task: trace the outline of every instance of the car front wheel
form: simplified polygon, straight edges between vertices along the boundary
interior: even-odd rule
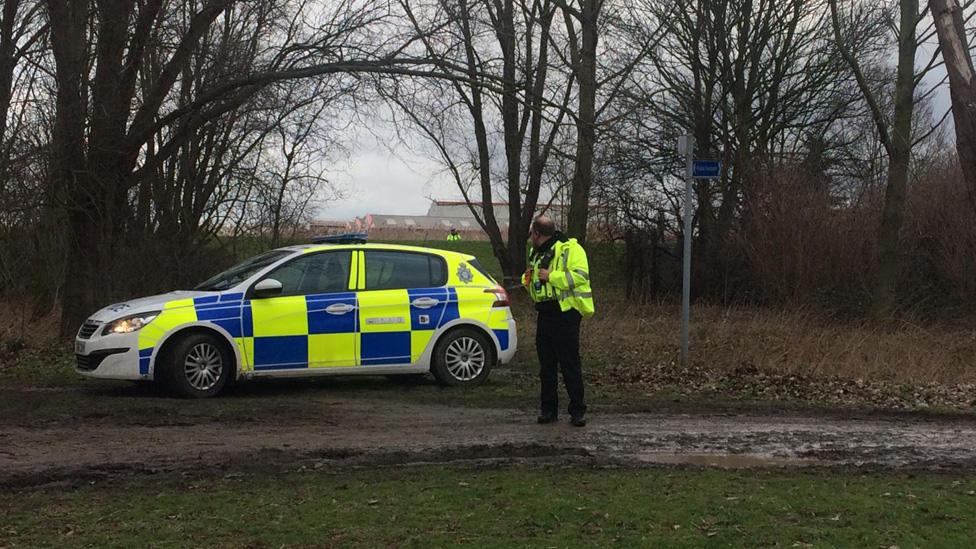
[[[186,336],[177,341],[165,358],[163,364],[164,382],[178,395],[189,398],[204,398],[214,396],[225,387],[234,369],[234,360],[224,344],[213,335],[202,333],[194,333]]]
[[[468,328],[459,328],[449,333],[439,341],[435,347],[431,371],[437,380],[442,384],[450,386],[466,386],[470,387],[480,385],[487,378],[495,360],[494,347],[486,336],[474,329]]]

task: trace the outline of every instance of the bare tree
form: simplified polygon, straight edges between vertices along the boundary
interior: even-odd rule
[[[42,6],[37,0],[9,0],[4,2],[0,19],[0,197],[12,177],[10,170],[17,138],[25,127],[28,113],[28,109],[23,108],[11,109],[14,97],[15,86],[22,86],[20,93],[22,100],[26,100],[33,92],[37,67],[25,62],[36,56],[37,49],[43,45],[47,35],[47,26],[42,24],[40,14]]]
[[[649,226],[656,226],[656,212],[665,210],[672,221],[682,201],[677,191],[683,165],[674,153],[674,144],[680,134],[689,133],[695,137],[697,155],[721,160],[723,168],[718,180],[697,180],[694,191],[697,199],[694,288],[724,292],[726,288],[726,244],[742,221],[750,215],[750,182],[753,176],[781,159],[802,157],[810,150],[832,151],[841,128],[856,114],[858,95],[853,93],[842,62],[836,58],[828,23],[823,14],[823,3],[800,0],[774,1],[722,0],[687,2],[635,2],[630,37],[634,49],[651,43],[621,99],[612,106],[618,112],[634,112],[631,116],[619,117],[604,141],[614,147],[606,154],[616,189],[614,204],[624,207],[628,218]],[[640,187],[633,196],[645,197],[653,203],[626,201],[626,188]]]
[[[956,0],[929,0],[929,8],[933,17],[950,84],[950,92],[956,139],[955,146],[967,185],[969,197],[976,209],[976,73],[973,66],[965,24],[964,10]]]
[[[328,132],[319,127],[332,106],[328,96],[328,91],[321,86],[313,86],[305,92],[311,92],[305,102],[278,125],[268,139],[271,146],[263,156],[261,180],[263,184],[259,186],[255,203],[261,207],[258,217],[261,221],[260,226],[269,232],[269,247],[279,247],[283,240],[294,239],[299,228],[306,223],[322,203],[338,199],[342,196],[342,190],[329,180],[324,171],[323,165],[327,159],[327,151],[337,146],[330,142]]]
[[[285,19],[270,38],[255,43],[260,52],[252,66],[200,87],[186,86],[195,75],[188,70],[204,39],[226,14],[270,9],[271,3],[236,0],[149,0],[141,3],[134,0],[48,0],[46,13],[51,32],[57,91],[55,126],[51,147],[51,187],[57,189],[66,207],[68,261],[73,270],[64,280],[62,304],[62,331],[69,334],[90,311],[125,291],[126,273],[115,274],[115,259],[125,238],[130,192],[139,184],[141,175],[155,170],[195,139],[198,131],[249,103],[258,93],[279,82],[344,74],[385,72],[419,76],[440,76],[426,68],[430,63],[407,52],[416,37],[397,34],[383,2],[337,2],[324,11],[303,2],[285,3],[274,9]],[[171,12],[188,12],[187,24],[166,26]],[[153,79],[138,77],[155,65],[156,71]],[[149,145],[163,132],[166,141]]]
[[[867,79],[859,61],[848,45],[857,42],[856,30],[842,27],[837,0],[829,0],[830,15],[838,51],[849,66],[870,109],[877,132],[888,158],[887,182],[878,241],[878,269],[874,292],[873,311],[876,316],[887,316],[894,310],[899,269],[899,235],[904,219],[906,193],[913,145],[913,114],[916,104],[916,90],[926,69],[920,73],[916,72],[915,64],[919,41],[917,29],[922,17],[917,0],[899,0],[898,26],[895,35],[898,51],[893,107],[893,113],[890,117],[883,109],[875,88]]]
[[[568,230],[582,241],[586,239],[591,187],[593,183],[593,168],[596,140],[598,82],[597,77],[597,58],[600,33],[600,16],[605,0],[579,0],[578,7],[571,6],[567,1],[560,1],[567,32],[573,70],[579,90],[579,102],[576,116],[577,136],[576,158],[571,190]],[[577,38],[577,23],[580,27]]]
[[[570,98],[566,75],[553,82],[551,63],[555,4],[550,0],[528,2],[513,0],[436,1],[428,3],[402,1],[402,6],[424,46],[426,56],[440,71],[457,76],[453,80],[384,82],[378,90],[432,146],[469,204],[477,220],[488,235],[508,284],[517,280],[526,263],[525,246],[531,221],[537,210],[550,161],[560,137]],[[509,227],[505,235],[493,203],[496,190],[506,199]],[[495,159],[495,132],[501,135],[502,161]],[[474,135],[473,147],[468,144],[467,134]]]

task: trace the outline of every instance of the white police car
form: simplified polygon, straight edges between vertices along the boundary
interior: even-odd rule
[[[191,291],[177,291],[108,306],[88,318],[74,340],[78,373],[92,378],[162,381],[180,395],[205,398],[216,394],[232,379],[347,374],[422,374],[430,371],[442,384],[472,386],[483,382],[495,363],[511,361],[518,341],[506,291],[484,272],[473,256],[436,249],[395,245],[343,243],[298,245],[262,253],[210,279]]]

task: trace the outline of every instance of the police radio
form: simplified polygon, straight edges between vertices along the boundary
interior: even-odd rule
[[[552,246],[541,256],[539,264],[539,269],[549,269],[551,263],[554,258],[555,254],[555,248],[556,247]],[[536,279],[534,282],[534,287],[536,291],[540,291],[543,284],[541,280]]]

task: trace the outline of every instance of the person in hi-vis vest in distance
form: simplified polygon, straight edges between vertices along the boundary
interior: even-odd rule
[[[461,240],[461,236],[458,232],[456,228],[452,228],[446,239],[448,241],[459,241]]]
[[[594,310],[587,256],[585,251],[575,238],[568,238],[556,229],[552,219],[540,215],[533,222],[530,232],[532,248],[529,258],[529,264],[523,276],[523,283],[535,304],[537,315],[536,346],[540,365],[540,413],[538,423],[553,423],[558,417],[558,371],[561,370],[569,401],[568,409],[572,425],[581,427],[586,424],[585,415],[586,409],[579,346],[580,320],[593,316]]]

